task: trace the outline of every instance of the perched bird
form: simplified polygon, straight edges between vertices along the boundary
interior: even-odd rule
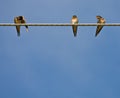
[[[78,24],[79,21],[76,15],[73,15],[71,22],[73,24]],[[74,37],[78,36],[77,35],[77,27],[79,26],[74,25],[72,26]]]
[[[96,16],[97,20],[98,20],[97,23],[101,23],[103,24],[107,21],[102,17],[100,16]],[[103,27],[102,25],[98,25],[96,29],[96,33],[95,36],[97,36],[99,34]]]
[[[14,23],[17,24],[22,24],[26,23],[26,21],[24,17],[25,16],[18,16],[14,18]],[[20,26],[16,26],[17,34],[19,37],[20,35]],[[28,32],[28,26],[24,26],[26,27],[26,31]]]

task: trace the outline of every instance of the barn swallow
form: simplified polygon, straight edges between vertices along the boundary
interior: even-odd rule
[[[100,16],[96,16],[97,20],[98,20],[97,23],[100,23],[105,24],[106,20],[102,17]],[[102,29],[104,27],[102,25],[98,25],[96,29],[96,33],[95,36],[97,36]]]
[[[17,24],[22,24],[26,23],[26,21],[24,17],[25,16],[18,16],[14,18],[14,23]],[[20,35],[20,26],[16,26],[17,34],[19,37]],[[28,32],[28,26],[24,26],[26,27],[26,31]]]
[[[79,21],[76,15],[73,15],[71,22],[73,24],[78,24]],[[77,27],[79,26],[74,25],[72,26],[74,37],[78,36],[77,35]]]

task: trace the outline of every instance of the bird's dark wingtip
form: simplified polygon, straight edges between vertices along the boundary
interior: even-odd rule
[[[20,37],[20,33],[17,33],[17,36]]]
[[[74,33],[74,37],[77,37],[76,33],[75,35]]]
[[[74,32],[73,30],[74,37],[78,36],[77,35],[77,32]]]

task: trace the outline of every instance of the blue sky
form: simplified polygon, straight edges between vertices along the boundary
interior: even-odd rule
[[[98,36],[94,38],[96,27],[78,27],[78,34],[76,38],[73,35],[71,27],[29,27],[29,31],[30,32],[26,33],[25,27],[21,27],[21,37],[17,37],[17,35],[15,27],[0,27],[0,90],[0,98],[120,98],[120,58],[120,37],[120,27],[104,27]],[[26,19],[28,23],[68,23],[71,21],[72,15],[77,15],[80,23],[93,23],[97,22],[96,15],[100,15],[104,17],[107,23],[120,23],[120,12],[119,14],[120,5],[119,7],[120,1],[118,0],[56,0],[1,0],[0,13],[1,11],[0,20],[1,23],[12,23],[15,16],[23,15]]]

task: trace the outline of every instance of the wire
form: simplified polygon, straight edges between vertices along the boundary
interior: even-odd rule
[[[0,23],[0,26],[19,26],[17,25],[22,26],[71,26],[74,24],[68,23],[31,23],[21,24],[7,23]],[[102,24],[98,23],[78,23],[80,24],[75,24],[73,25],[80,26],[96,26],[100,25],[105,26],[120,26],[120,23],[104,23],[106,24],[100,23]]]

